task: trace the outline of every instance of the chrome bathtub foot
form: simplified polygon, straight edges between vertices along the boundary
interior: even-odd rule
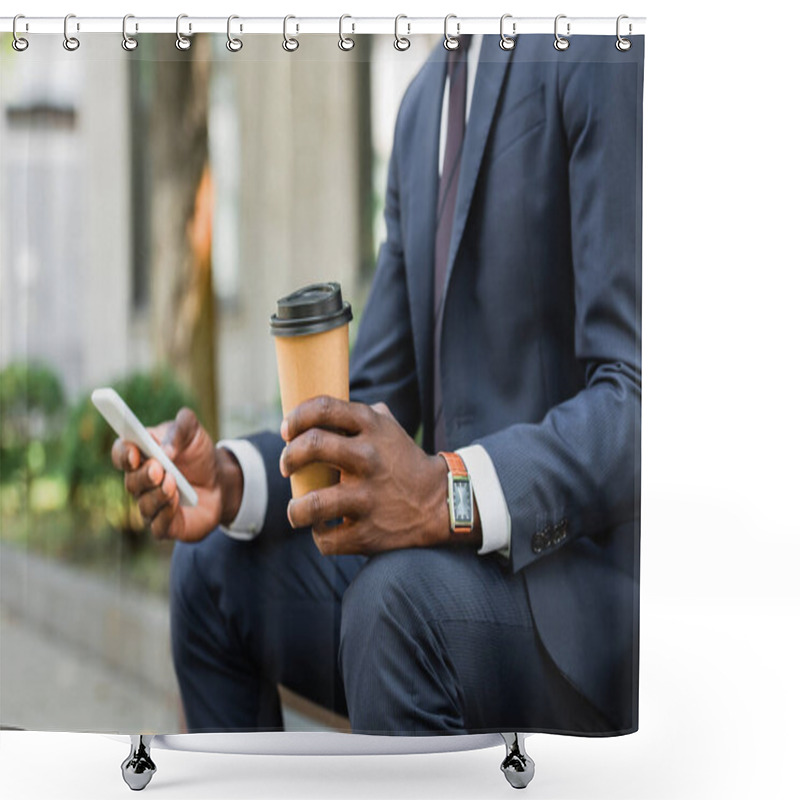
[[[124,760],[121,766],[123,779],[132,790],[137,791],[144,789],[149,783],[157,768],[150,756],[150,745],[153,735],[131,735],[131,748],[129,756]]]
[[[524,746],[524,739],[521,734],[513,733],[502,733],[506,748],[506,756],[501,765],[501,769],[510,785],[518,789],[524,789],[534,777],[535,765],[533,761],[526,752]]]

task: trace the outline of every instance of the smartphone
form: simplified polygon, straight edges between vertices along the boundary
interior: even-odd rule
[[[92,402],[119,437],[136,445],[145,457],[157,460],[164,470],[175,478],[181,505],[195,507],[198,501],[196,492],[140,421],[114,389],[105,387],[94,390],[91,396]]]

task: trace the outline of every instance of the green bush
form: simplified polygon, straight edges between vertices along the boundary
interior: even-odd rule
[[[116,435],[96,409],[87,394],[68,410],[61,385],[54,372],[42,366],[13,365],[0,372],[0,530],[3,540],[20,547],[103,572],[118,570],[143,588],[165,591],[168,572],[165,568],[173,543],[156,541],[144,527],[134,503],[125,490],[123,476],[111,465],[111,448]],[[166,368],[152,372],[133,374],[112,384],[147,427],[173,418],[182,406],[196,407],[191,396]]]
[[[20,471],[25,472],[26,479],[41,473],[48,467],[53,465],[58,447],[58,428],[61,424],[66,406],[63,387],[59,376],[46,365],[34,363],[12,363],[0,371],[0,478],[8,480]]]
[[[111,450],[116,434],[96,409],[87,395],[72,409],[64,435],[64,473],[68,484],[70,503],[77,508],[104,510],[106,519],[116,522],[129,518],[126,511],[127,505],[119,474],[113,467],[111,461]],[[182,406],[196,406],[190,394],[167,369],[160,369],[151,373],[136,373],[111,384],[146,427],[174,418]]]

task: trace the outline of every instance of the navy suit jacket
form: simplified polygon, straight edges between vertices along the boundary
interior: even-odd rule
[[[555,51],[551,36],[520,36],[514,51],[502,52],[493,36],[483,41],[464,144],[445,291],[441,347],[441,379],[448,450],[478,443],[486,449],[497,471],[511,517],[510,571],[524,574],[533,618],[548,652],[567,679],[609,718],[611,728],[622,733],[637,729],[640,477],[641,181],[643,37],[634,37],[632,50],[621,54],[608,36],[575,36],[566,52]],[[437,47],[407,90],[398,115],[386,197],[386,235],[351,361],[351,399],[370,403],[384,401],[411,436],[422,426],[424,449],[433,450],[433,284],[440,121],[447,53]],[[267,465],[270,497],[265,528],[285,525],[289,488],[276,469],[281,442],[260,434],[252,439],[261,449]]]

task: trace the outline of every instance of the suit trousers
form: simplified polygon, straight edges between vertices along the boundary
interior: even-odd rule
[[[218,528],[199,543],[176,543],[171,563],[170,594],[172,650],[189,732],[282,730],[283,723],[277,688],[278,683],[336,712],[348,715],[354,732],[403,735],[500,731],[549,731],[587,733],[609,729],[608,721],[559,673],[536,633],[522,576],[512,574],[503,559],[460,548],[406,549],[372,556],[321,556],[308,530],[294,531],[288,528],[275,536],[266,531],[252,541],[235,541]]]

